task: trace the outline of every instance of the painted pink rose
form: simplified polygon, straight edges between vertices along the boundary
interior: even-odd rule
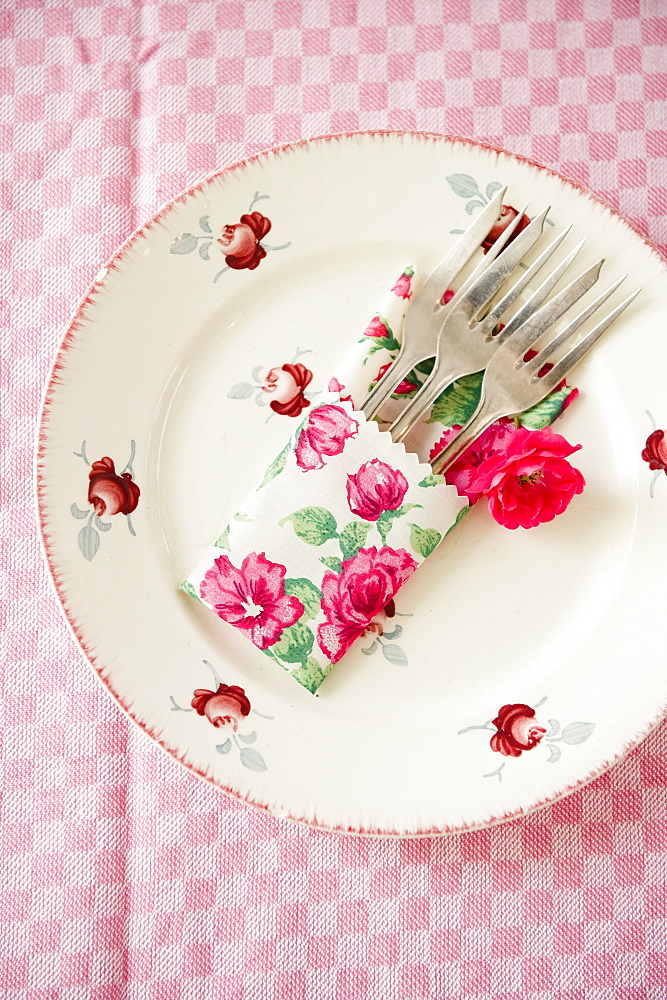
[[[332,404],[325,404],[313,410],[298,437],[295,452],[297,465],[305,471],[323,468],[325,457],[332,457],[343,452],[346,440],[356,435],[359,425],[342,407]]]
[[[225,262],[231,269],[254,269],[265,256],[266,252],[259,241],[271,230],[271,221],[259,212],[255,211],[251,213],[242,215],[239,223],[226,225],[217,241],[225,257]]]
[[[510,224],[518,216],[518,211],[510,205],[503,205],[497,221],[481,245],[485,254]],[[511,242],[530,224],[530,220],[528,216],[524,214],[520,222],[511,237],[509,242]]]
[[[263,391],[272,397],[269,405],[271,409],[280,414],[295,417],[299,416],[302,410],[311,404],[305,396],[303,391],[313,379],[312,372],[300,363],[288,363],[279,367],[275,367],[269,370],[261,387]]]
[[[385,511],[398,509],[401,505],[408,489],[408,482],[403,473],[378,459],[372,459],[361,466],[357,472],[347,476],[347,498],[351,512],[368,521],[377,521]]]
[[[205,689],[196,689],[191,703],[193,709],[201,716],[205,716],[212,725],[217,728],[231,727],[235,733],[242,719],[250,713],[251,705],[242,687],[235,685],[228,685],[221,683],[216,692]]]
[[[352,643],[367,629],[370,624],[390,603],[396,593],[417,568],[417,563],[405,549],[394,550],[388,547],[379,549],[372,547],[361,550],[352,558],[343,562],[341,574],[329,571],[323,576],[321,608],[327,620],[318,626],[318,644],[332,663],[339,660]]]
[[[407,267],[391,290],[396,296],[406,300],[411,297],[411,286],[414,275],[414,270]]]
[[[493,722],[496,727],[497,731],[491,738],[490,743],[491,749],[506,756],[519,757],[523,751],[533,749],[542,739],[547,730],[536,721],[534,709],[524,704],[509,704],[502,707]]]
[[[140,495],[140,490],[129,472],[125,472],[120,475],[116,473],[114,461],[109,457],[104,457],[98,461],[92,463],[89,474],[88,501],[93,507],[97,516],[121,514],[128,515],[136,509]]]
[[[246,556],[240,568],[235,567],[226,555],[218,556],[200,584],[200,595],[204,601],[211,605],[220,618],[247,634],[248,638],[260,649],[265,649],[277,642],[285,629],[295,623],[304,612],[303,605],[296,597],[284,594],[285,566],[269,561],[264,553],[252,553]]]
[[[395,389],[393,395],[402,395],[411,393],[418,389],[419,385],[404,378]],[[375,383],[379,382],[383,377],[392,366],[392,362],[388,362],[380,368],[376,377]]]
[[[521,428],[506,436],[501,447],[480,463],[467,486],[472,493],[486,494],[491,515],[501,524],[511,529],[519,527],[529,528],[552,519],[567,508],[574,495],[582,492],[585,484],[584,476],[567,461],[567,457],[582,446],[571,446],[565,438],[548,428],[533,431]]]
[[[376,338],[387,338],[391,336],[389,329],[387,326],[379,316],[375,316],[364,331],[364,336]]]
[[[648,437],[644,448],[641,454],[642,459],[649,464],[649,468],[653,471],[664,471],[667,475],[667,442],[665,442],[665,431],[661,429],[656,429]]]

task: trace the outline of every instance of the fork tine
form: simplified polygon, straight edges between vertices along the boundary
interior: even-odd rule
[[[503,198],[508,188],[503,186],[496,194],[449,250],[426,280],[417,294],[421,300],[432,300],[426,304],[428,308],[439,300],[455,279],[458,274],[479,247],[490,230],[500,213]]]
[[[497,334],[499,344],[503,342],[542,305],[549,293],[553,289],[585,243],[583,239],[530,296],[528,300],[507,323],[504,329]],[[524,273],[501,300],[484,319],[484,325],[488,336],[517,297],[542,268],[570,230],[569,226],[546,248],[540,256]]]
[[[604,261],[600,260],[583,272],[558,293],[513,332],[511,339],[507,338],[506,343],[511,344],[515,354],[520,361],[523,356],[558,318],[580,299],[595,283],[598,279],[601,267]]]
[[[548,385],[557,385],[588,353],[610,326],[635,298],[642,288],[638,288],[610,312],[575,346],[559,361],[553,367],[543,378],[548,379]],[[614,288],[621,283],[617,282]],[[534,374],[533,379],[538,377]]]
[[[537,354],[526,363],[526,371],[530,373],[538,372],[541,368],[571,337],[580,327],[613,293],[627,277],[626,273],[598,296],[570,321],[565,328],[554,336]]]
[[[550,207],[547,207],[534,218],[526,228],[498,253],[496,258],[490,265],[487,260],[482,262],[458,292],[457,299],[466,302],[466,311],[471,317],[475,315],[492,299],[507,278],[541,236]],[[525,211],[526,205],[513,221],[515,228]]]

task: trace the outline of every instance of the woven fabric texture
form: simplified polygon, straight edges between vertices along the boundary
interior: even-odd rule
[[[550,1000],[656,1000],[667,995],[667,725],[663,723],[623,761],[587,787],[536,814],[488,830],[419,841],[375,841],[311,831],[236,803],[182,769],[129,723],[100,687],[62,620],[40,553],[33,502],[33,443],[43,387],[69,316],[103,263],[126,237],[161,205],[204,175],[268,146],[341,130],[395,128],[451,133],[482,140],[540,160],[593,190],[626,215],[655,245],[667,248],[667,10],[662,0],[196,0],[6,0],[1,9],[0,118],[3,280],[0,363],[2,399],[2,744],[0,994],[10,1000]]]

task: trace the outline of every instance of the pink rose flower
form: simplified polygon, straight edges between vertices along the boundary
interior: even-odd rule
[[[259,212],[255,211],[251,213],[242,215],[239,223],[226,225],[223,229],[220,237],[217,241],[220,246],[225,257],[226,264],[232,269],[254,269],[267,254],[259,241],[271,230],[271,221]]]
[[[300,363],[293,364],[289,363],[276,367],[269,370],[261,387],[264,392],[272,396],[270,404],[271,409],[280,414],[295,417],[299,416],[302,410],[311,404],[302,392],[312,380],[312,372]]]
[[[493,750],[506,756],[519,757],[523,751],[533,749],[542,739],[547,731],[535,720],[535,711],[530,706],[523,704],[510,704],[502,707],[493,722],[498,731],[491,737],[490,745]]]
[[[223,728],[230,726],[236,733],[240,720],[249,714],[251,706],[243,688],[236,685],[229,686],[221,683],[216,692],[205,689],[196,689],[191,703],[193,709],[201,716],[205,716],[212,725],[217,728]]]
[[[356,435],[359,425],[342,407],[332,404],[323,404],[312,411],[305,426],[300,432],[295,449],[296,463],[302,470],[307,471],[323,468],[324,464],[323,458],[342,454],[347,439]]]
[[[260,649],[265,649],[277,642],[285,629],[295,623],[304,612],[303,604],[295,597],[284,594],[285,566],[269,561],[264,554],[250,553],[243,561],[240,569],[234,566],[226,555],[218,556],[200,584],[200,597],[215,609],[219,617],[247,634],[249,639]]]
[[[517,431],[509,421],[499,421],[490,426],[445,472],[446,483],[456,486],[459,496],[466,496],[472,505],[484,494],[471,490],[471,484],[476,477],[478,469],[484,461],[496,454],[503,452],[506,446],[506,439]],[[459,432],[460,426],[456,425],[447,429],[431,450],[430,457],[432,461]]]
[[[120,513],[127,515],[131,513],[136,509],[140,495],[140,490],[129,472],[125,472],[120,475],[115,472],[115,465],[111,457],[105,457],[92,463],[89,474],[88,502],[92,505],[97,516],[106,515],[110,516]]]
[[[397,510],[401,505],[408,488],[408,483],[403,473],[378,459],[372,459],[361,466],[357,473],[347,476],[347,497],[351,512],[368,521],[376,521],[386,510]]]
[[[664,439],[666,433],[661,429],[656,429],[648,437],[644,448],[641,454],[642,459],[649,464],[649,468],[653,471],[664,471],[667,475],[667,444]]]
[[[375,316],[364,331],[364,336],[378,338],[385,338],[391,336],[385,323],[381,320],[379,316]]]
[[[414,274],[414,270],[411,268],[407,268],[402,274],[391,290],[396,296],[405,300],[411,298],[411,285]]]
[[[510,205],[503,205],[497,221],[481,245],[485,253],[490,249],[493,244],[502,234],[509,225],[518,215],[518,211]],[[512,242],[530,223],[530,219],[525,213],[509,241]]]
[[[394,550],[388,547],[380,549],[373,548],[362,549],[352,558],[342,562],[342,573],[326,572],[323,579],[321,608],[327,620],[318,626],[318,644],[332,663],[339,660],[355,639],[362,635],[371,622],[389,605],[395,594],[417,568],[417,563],[405,549]]]
[[[519,526],[527,528],[551,520],[566,509],[574,495],[582,492],[585,484],[584,476],[565,459],[582,446],[572,446],[565,439],[548,428],[533,431],[521,428],[505,437],[500,448],[482,461],[468,482],[470,493],[486,494],[491,515],[501,524],[513,530]]]

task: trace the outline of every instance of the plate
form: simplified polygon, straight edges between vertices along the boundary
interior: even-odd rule
[[[44,548],[65,616],[86,657],[123,710],[178,761],[225,792],[274,814],[330,830],[408,836],[480,828],[550,803],[594,777],[638,742],[663,715],[667,701],[667,676],[662,667],[663,570],[667,546],[667,451],[658,432],[667,425],[663,372],[667,285],[664,259],[603,203],[551,171],[508,153],[460,140],[414,133],[363,133],[326,137],[273,150],[228,168],[177,197],[128,240],[98,276],[66,331],[46,392],[38,443],[38,502]],[[582,449],[575,457],[588,485],[563,516],[532,530],[507,531],[478,504],[398,595],[395,615],[357,643],[312,697],[242,637],[177,588],[296,427],[293,416],[270,408],[271,371],[302,363],[313,375],[309,390],[318,391],[408,263],[426,273],[499,183],[509,185],[508,201],[533,213],[549,203],[554,225],[574,224],[563,250],[587,236],[581,266],[605,256],[608,283],[628,271],[627,291],[641,284],[643,292],[576,373],[580,398],[560,418],[558,430]],[[493,734],[511,726],[540,729],[537,745],[512,757],[492,747]],[[198,698],[204,715],[192,709],[195,690],[215,692],[221,683],[235,689],[221,702]]]

